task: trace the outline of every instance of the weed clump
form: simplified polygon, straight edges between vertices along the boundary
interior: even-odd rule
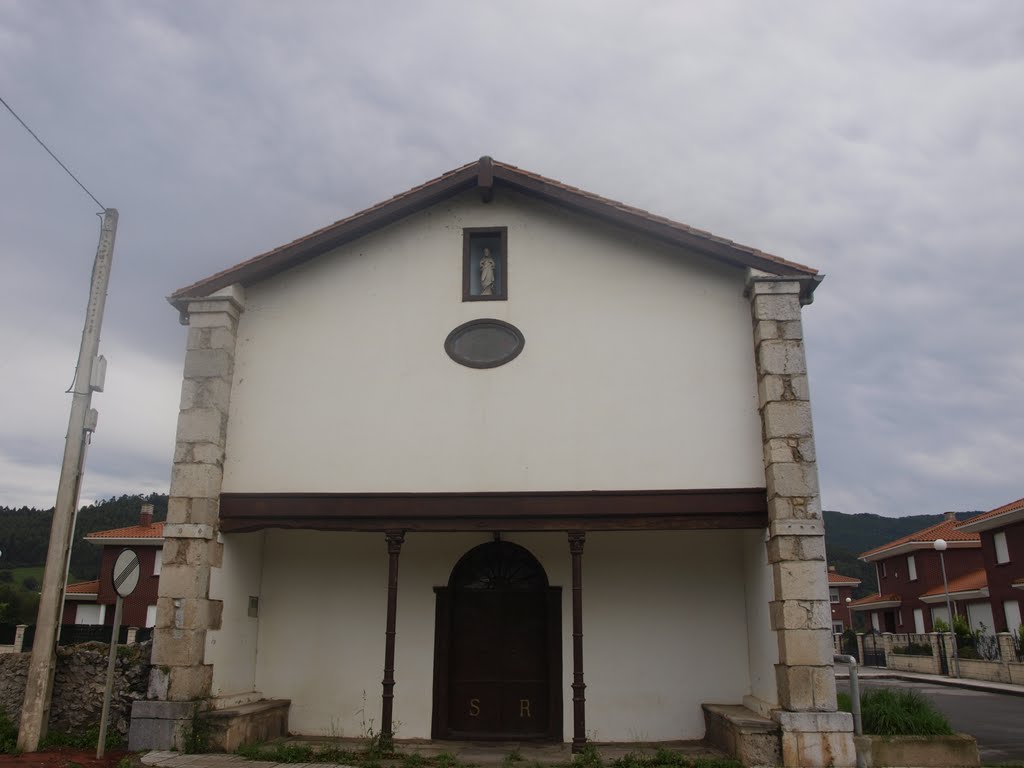
[[[953,731],[944,715],[926,698],[916,690],[869,689],[861,695],[861,712],[863,732],[870,735],[891,736],[907,735],[912,736],[952,735]],[[850,712],[852,701],[848,693],[839,693],[837,697],[839,710]]]

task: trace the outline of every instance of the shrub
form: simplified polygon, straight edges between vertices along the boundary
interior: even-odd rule
[[[920,656],[932,656],[932,648],[930,644],[911,642],[904,646],[895,647],[891,650],[894,654]]]
[[[864,692],[861,697],[861,709],[863,729],[866,734],[887,736],[900,735],[952,735],[953,731],[945,717],[935,707],[932,703],[917,691],[912,689],[897,690],[883,689],[871,689]]]

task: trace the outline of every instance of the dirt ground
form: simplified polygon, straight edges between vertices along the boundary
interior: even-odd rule
[[[95,749],[86,751],[70,749],[60,749],[28,753],[15,756],[9,755],[0,755],[0,768],[115,768],[124,757],[131,754],[122,750],[107,751],[102,759],[96,760]]]

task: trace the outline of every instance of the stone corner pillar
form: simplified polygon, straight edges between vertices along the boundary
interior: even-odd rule
[[[223,545],[218,541],[219,509],[238,323],[244,307],[244,290],[239,286],[231,286],[212,295],[189,302],[182,318],[187,318],[188,334],[167,517],[164,529],[163,564],[159,582],[156,623],[153,634],[152,668],[148,696],[149,700],[134,703],[128,744],[134,749],[172,749],[179,745],[182,729],[199,703],[210,697],[213,675],[212,666],[205,663],[206,634],[220,626],[221,601],[210,599],[209,588],[212,569],[220,567]]]
[[[773,715],[781,727],[783,760],[786,766],[853,766],[856,762],[851,714],[837,712],[831,616],[825,558],[824,537],[801,318],[805,279],[794,277],[776,277],[753,271],[747,275],[746,295],[750,299],[769,522],[767,549],[774,581],[774,598],[770,605],[771,627],[777,637],[779,657],[776,673],[780,710]]]

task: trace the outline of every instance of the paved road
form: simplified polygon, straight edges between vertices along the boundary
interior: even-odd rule
[[[917,689],[934,703],[947,717],[954,730],[976,736],[982,763],[996,763],[1005,761],[1024,760],[1024,697],[970,690],[947,686],[888,679],[861,680],[862,689],[884,687]],[[838,689],[848,692],[848,682],[838,680]]]

